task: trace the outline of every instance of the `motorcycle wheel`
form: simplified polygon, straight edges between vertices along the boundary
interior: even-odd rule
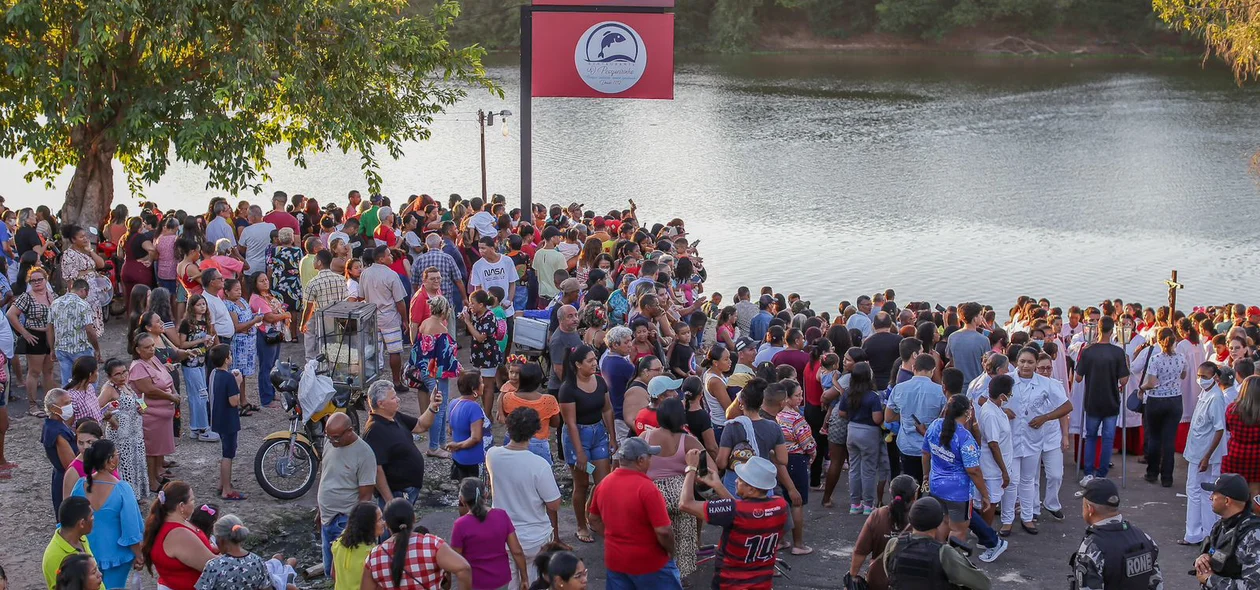
[[[362,434],[361,430],[359,413],[357,408],[353,407],[349,407],[345,410],[351,422],[353,431],[358,435]]]
[[[294,447],[290,454],[290,441],[286,439],[274,439],[265,441],[257,451],[254,463],[255,476],[260,487],[268,494],[278,499],[295,499],[303,496],[312,488],[318,476],[319,468],[319,459],[311,445],[299,440],[292,443]]]

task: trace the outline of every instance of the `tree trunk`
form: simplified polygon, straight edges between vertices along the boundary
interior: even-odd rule
[[[116,147],[101,140],[92,142],[77,166],[67,191],[62,213],[63,222],[71,223],[85,227],[100,227],[111,208],[114,195],[113,158]]]

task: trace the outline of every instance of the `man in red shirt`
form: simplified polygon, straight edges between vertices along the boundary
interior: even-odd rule
[[[659,589],[682,590],[681,577],[672,555],[675,549],[675,540],[665,501],[659,490],[646,474],[653,456],[661,452],[661,447],[648,445],[643,439],[631,438],[622,443],[618,453],[620,467],[607,476],[595,490],[589,507],[589,521],[592,528],[605,537],[605,563],[608,575],[606,586],[607,590],[654,590]]]
[[[688,450],[686,473],[679,505],[681,511],[695,516],[706,522],[723,528],[712,584],[713,590],[734,589],[772,590],[776,556],[781,533],[787,521],[788,503],[780,496],[768,496],[777,484],[777,468],[768,460],[755,456],[736,467],[738,498],[732,497],[714,471],[708,471],[702,480],[722,497],[718,500],[703,502],[695,500],[691,492],[696,482],[701,450]]]
[[[272,198],[273,210],[264,217],[263,221],[273,224],[277,229],[288,227],[292,229],[295,236],[301,236],[301,230],[300,225],[295,216],[285,210],[285,207],[288,202],[288,195],[282,191],[276,191]]]

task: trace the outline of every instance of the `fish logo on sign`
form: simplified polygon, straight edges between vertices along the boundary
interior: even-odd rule
[[[592,89],[605,94],[615,94],[628,90],[640,80],[646,68],[647,54],[645,44],[637,31],[622,22],[606,21],[592,26],[580,37],[575,50],[575,65],[582,80]]]

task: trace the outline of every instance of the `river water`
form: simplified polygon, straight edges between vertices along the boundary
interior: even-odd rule
[[[1056,305],[1091,304],[1112,296],[1157,305],[1166,298],[1163,281],[1175,267],[1186,286],[1178,301],[1193,305],[1255,299],[1259,285],[1260,197],[1248,161],[1260,145],[1260,94],[1234,85],[1227,71],[1194,63],[867,56],[763,55],[679,63],[674,101],[634,101],[546,99],[535,100],[535,201],[578,202],[598,211],[621,207],[635,197],[646,220],[684,217],[711,274],[710,286],[729,295],[738,284],[798,292],[818,309],[833,309],[836,302],[891,287],[905,300],[957,301],[975,299],[1005,308],[1021,293],[1049,297]],[[384,163],[384,193],[400,199],[411,193],[476,195],[480,192],[476,108],[518,110],[518,73],[509,63],[489,70],[508,92],[506,101],[476,94],[437,119],[430,141],[406,147],[406,158]],[[274,150],[273,181],[263,187],[340,201],[351,188],[363,188],[357,157],[338,153],[314,156],[307,171],[283,164],[283,150]],[[510,116],[506,138],[498,125],[487,133],[490,192],[519,195],[519,142],[515,118]],[[204,171],[177,164],[147,195],[165,206],[201,210],[211,196]],[[68,175],[52,190],[20,182],[20,164],[0,161],[10,205],[60,201]]]

